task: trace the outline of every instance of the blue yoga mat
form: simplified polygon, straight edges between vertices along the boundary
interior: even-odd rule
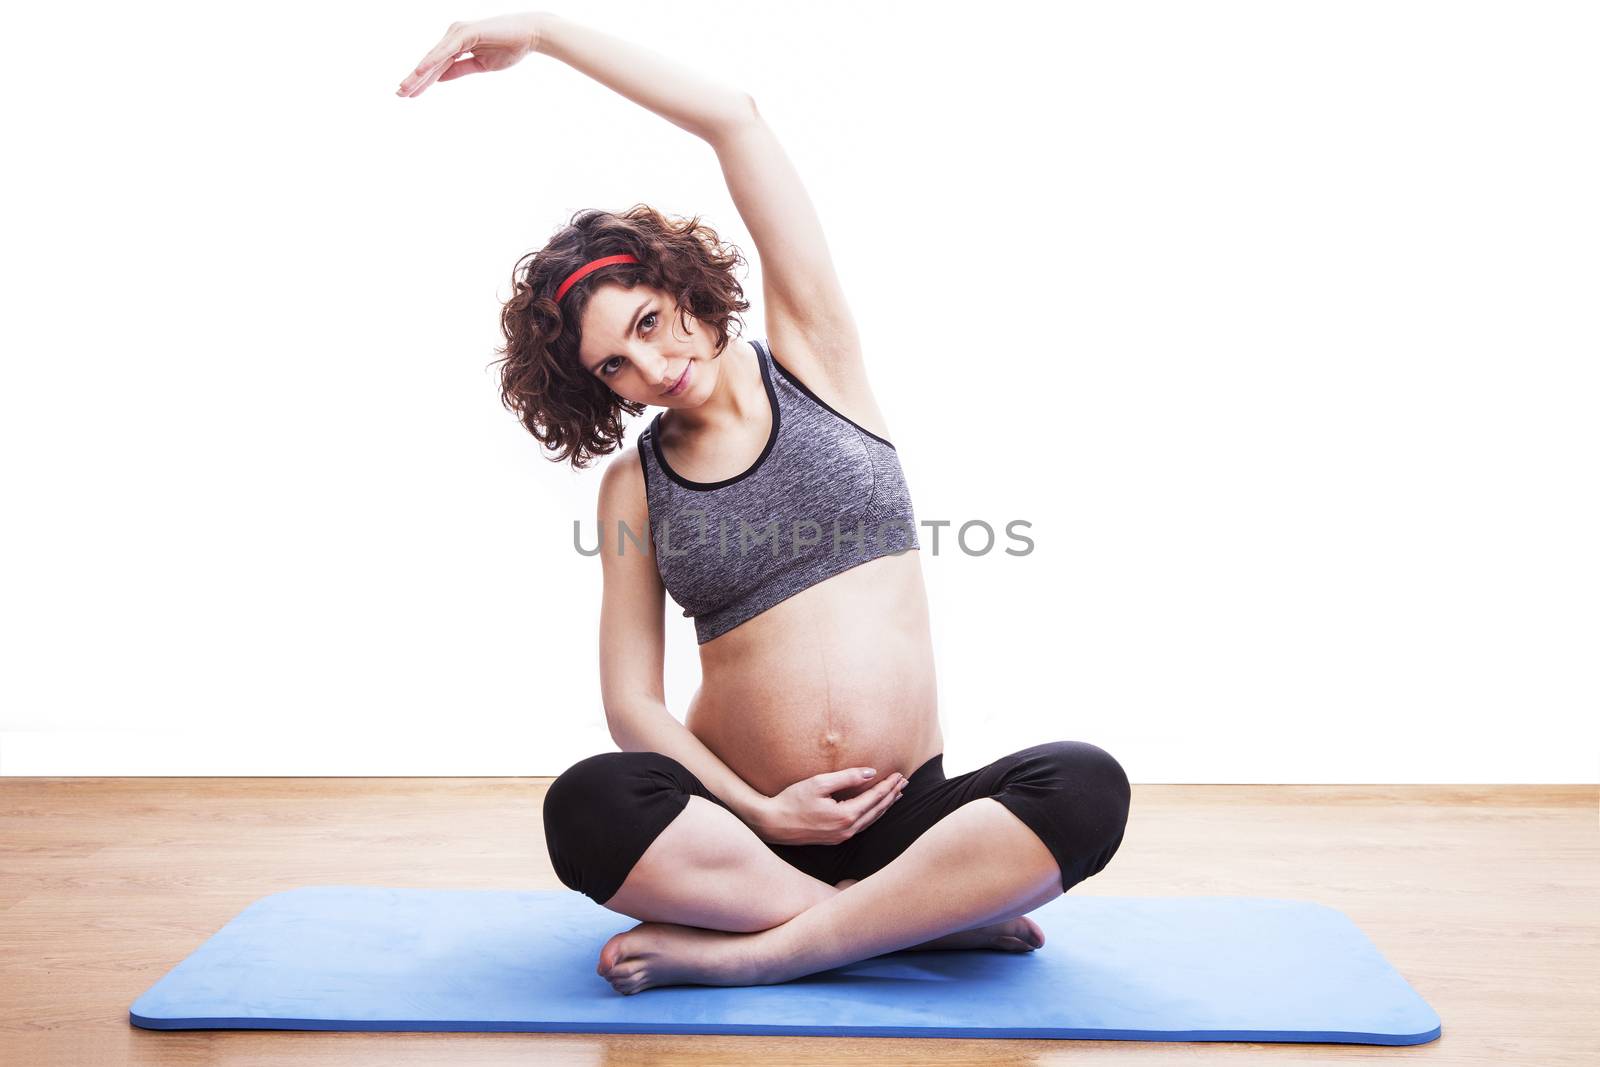
[[[131,1006],[131,1023],[150,1029],[222,1028],[393,1031],[487,1031],[1359,1043],[1405,1045],[1432,1041],[1442,1032],[1438,1017],[1343,912],[1309,901],[1238,897],[1105,897],[1066,894],[1030,913],[1046,932],[1047,944],[1034,952],[934,951],[892,953],[780,984],[749,987],[667,986],[623,996],[594,972],[600,948],[614,934],[637,924],[572,891],[464,891],[332,886],[293,889],[256,900],[148,990]]]

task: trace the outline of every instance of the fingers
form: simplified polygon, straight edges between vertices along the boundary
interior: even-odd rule
[[[871,775],[867,774],[868,768],[849,768],[839,771],[822,773],[813,777],[812,781],[818,785],[822,794],[829,795],[849,789],[860,787],[865,782],[871,780]]]
[[[398,96],[415,96],[422,92],[443,74],[449,63],[463,52],[470,50],[471,44],[470,36],[461,24],[452,24],[444,37],[423,58],[416,68],[402,80],[397,91]]]
[[[402,82],[397,95],[408,96],[417,96],[438,80],[448,64],[455,57],[453,53],[433,65],[422,65]]]
[[[880,803],[886,796],[891,800],[896,789],[905,779],[896,771],[877,785],[846,801],[840,802],[840,807],[851,822],[856,822],[863,815],[868,813]]]
[[[901,794],[905,787],[905,783],[902,779],[853,823],[847,836],[852,836],[876,821]]]
[[[440,82],[451,80],[468,74],[488,72],[475,55],[462,59],[458,60],[448,66],[436,80]]]

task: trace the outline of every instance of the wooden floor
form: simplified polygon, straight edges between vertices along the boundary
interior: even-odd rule
[[[265,1031],[153,1032],[131,1026],[127,1010],[138,996],[250,902],[269,893],[304,885],[351,884],[444,888],[562,888],[550,869],[539,822],[545,779],[0,779],[0,1064],[490,1064],[823,1064],[1224,1063],[1310,1064],[1368,1061],[1556,1067],[1600,1064],[1600,813],[1592,786],[1135,786],[1129,831],[1111,867],[1072,892],[1095,895],[1247,895],[1312,899],[1347,912],[1443,1020],[1443,1037],[1423,1046],[491,1034],[404,1034]]]

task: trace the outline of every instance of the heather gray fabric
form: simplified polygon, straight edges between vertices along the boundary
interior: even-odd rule
[[[741,474],[711,484],[686,480],[670,467],[659,444],[659,412],[637,442],[646,484],[652,548],[667,592],[695,621],[698,643],[703,644],[812,585],[871,559],[920,547],[911,501],[894,446],[831,408],[775,359],[764,340],[753,340],[773,415],[768,443],[752,466]]]

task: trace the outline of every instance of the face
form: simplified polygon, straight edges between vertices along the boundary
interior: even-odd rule
[[[703,402],[715,386],[718,369],[713,335],[701,322],[686,313],[680,320],[674,301],[666,292],[642,285],[629,289],[608,283],[595,289],[582,314],[579,358],[584,368],[622,398],[650,406],[691,407]],[[667,396],[676,384],[680,391]]]

